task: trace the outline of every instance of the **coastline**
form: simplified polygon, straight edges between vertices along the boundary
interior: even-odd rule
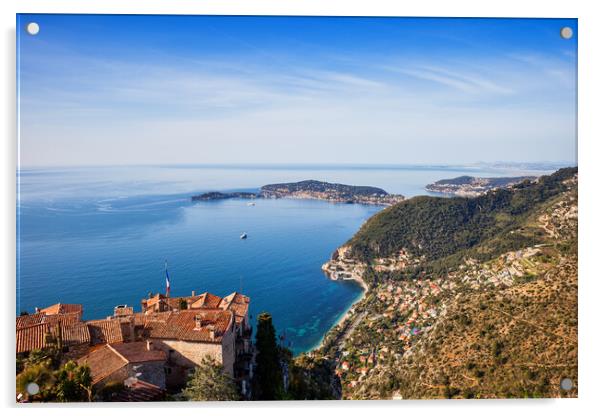
[[[337,320],[327,332],[328,333],[334,328],[340,325],[346,321],[350,317],[352,309],[360,302],[365,298],[369,290],[369,289],[365,282],[360,278],[352,280],[356,283],[359,284],[362,289],[361,293],[358,297]],[[322,339],[319,346],[323,343],[323,339]]]
[[[318,343],[317,343],[309,349],[302,353],[307,354],[312,354],[323,347],[326,336],[334,329],[341,325],[349,319],[351,315],[351,312],[357,304],[364,300],[368,292],[368,288],[363,279],[359,278],[359,280],[353,279],[347,279],[349,280],[353,280],[354,283],[359,285],[362,290],[358,297],[354,300],[348,308],[343,312],[341,314],[328,330],[323,334]],[[335,279],[328,278],[331,280],[336,281]]]
[[[332,325],[322,336],[319,342],[305,352],[307,354],[311,354],[323,347],[326,336],[334,329],[345,323],[352,316],[352,311],[357,304],[364,300],[369,290],[368,286],[361,276],[361,273],[357,273],[357,269],[354,273],[350,273],[346,278],[339,278],[329,270],[329,265],[336,260],[331,259],[321,267],[328,278],[329,279],[334,282],[343,281],[350,281],[360,286],[362,290],[360,294],[336,320]],[[336,253],[346,253],[346,248],[342,247],[336,250]]]

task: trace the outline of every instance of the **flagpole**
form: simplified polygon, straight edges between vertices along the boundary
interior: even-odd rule
[[[167,260],[165,260],[165,269],[166,287],[166,297],[169,298],[170,294],[170,283],[169,279],[168,270]]]

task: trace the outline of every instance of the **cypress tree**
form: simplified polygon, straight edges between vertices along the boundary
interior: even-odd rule
[[[254,394],[256,399],[261,400],[278,400],[283,398],[284,393],[282,373],[280,363],[279,350],[276,340],[276,334],[271,315],[267,313],[261,313],[257,319],[256,348],[257,348],[255,382]]]

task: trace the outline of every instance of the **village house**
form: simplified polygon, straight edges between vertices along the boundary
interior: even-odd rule
[[[248,312],[250,300],[247,296],[235,292],[223,298],[207,292],[198,295],[193,291],[190,297],[167,297],[161,294],[149,294],[149,298],[142,300],[142,314],[134,314],[135,328],[137,339],[151,339],[157,347],[168,353],[168,385],[180,384],[184,382],[188,373],[202,362],[203,358],[208,357],[223,365],[225,371],[238,381],[244,396],[249,392],[250,380],[253,375],[252,371],[253,352],[251,338],[251,329]]]
[[[122,325],[119,321],[108,319],[102,319],[98,320],[85,321],[90,331],[91,343],[93,345],[125,342]]]
[[[124,381],[125,389],[110,395],[106,400],[113,402],[140,402],[163,401],[166,391],[157,386],[137,379],[133,379]]]
[[[168,354],[169,362],[186,369],[192,369],[201,364],[204,358],[209,357],[223,365],[224,369],[228,374],[233,375],[233,371],[235,356],[235,334],[234,317],[232,312],[218,309],[206,309],[202,310],[187,310],[157,313],[147,316],[142,335],[144,339],[152,340],[158,349],[162,349]]]
[[[250,298],[236,292],[222,298],[207,292],[197,295],[193,291],[190,297],[168,297],[162,294],[149,294],[149,298],[142,300],[142,312],[135,313],[133,307],[121,304],[114,308],[113,315],[103,319],[82,321],[83,305],[58,304],[42,309],[36,308],[36,313],[17,317],[16,322],[17,353],[26,354],[33,350],[54,346],[61,349],[64,358],[87,364],[91,367],[94,386],[100,388],[109,381],[127,382],[142,392],[157,394],[167,388],[178,389],[184,385],[189,374],[208,357],[222,365],[226,373],[233,377],[239,384],[244,397],[250,397],[250,381],[253,376],[254,351],[251,339],[252,333],[249,315]],[[156,386],[156,391],[144,384],[136,385],[136,380]],[[134,377],[136,373],[141,373],[140,378]]]
[[[80,304],[64,304],[58,303],[40,310],[35,311],[47,315],[59,315],[74,314],[78,316],[78,320],[81,320],[83,315],[83,306]]]
[[[222,298],[213,294],[206,292],[197,296],[193,290],[191,296],[185,297],[175,297],[171,298],[160,294],[153,295],[149,293],[149,299],[142,299],[142,312],[146,315],[159,312],[190,310],[208,310],[215,309],[232,311],[234,317],[234,328],[238,344],[235,349],[237,354],[248,353],[251,349],[251,327],[248,314],[250,299],[246,296],[239,293],[235,292]]]
[[[60,349],[67,359],[75,359],[85,354],[90,344],[90,334],[87,325],[81,319],[83,312],[82,305],[66,304],[56,304],[41,310],[37,308],[34,314],[16,317],[16,353],[27,353],[33,350],[45,348],[51,345]]]
[[[137,342],[113,344],[106,344],[94,349],[76,362],[81,365],[88,365],[91,371],[93,388],[98,391],[110,382],[124,383],[127,379],[139,380],[149,383],[161,389],[165,389],[165,370],[166,356],[165,352],[154,348],[151,341]]]

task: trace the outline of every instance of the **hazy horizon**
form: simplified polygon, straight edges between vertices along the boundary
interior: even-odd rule
[[[576,165],[576,97],[577,19],[372,18],[176,16],[42,15],[18,15],[18,48],[20,163],[23,168],[51,167],[213,164],[308,164],[385,165],[468,165],[476,163],[568,163]],[[22,30],[30,20],[40,24],[40,34],[31,37]],[[574,38],[563,40],[558,33],[564,25],[573,28]]]
[[[466,168],[477,167],[502,168],[506,167],[521,168],[541,168],[550,167],[557,168],[578,166],[578,162],[566,161],[535,161],[531,162],[511,161],[494,161],[492,162],[452,163],[362,163],[327,162],[318,163],[306,162],[284,163],[277,162],[267,163],[249,163],[239,162],[231,163],[227,162],[219,163],[150,163],[98,164],[48,165],[20,165],[17,169],[28,170],[40,169],[101,168],[147,167],[186,168],[184,167],[213,168],[225,167],[242,168],[247,167],[251,169],[256,168],[283,168],[287,169],[304,168],[327,168],[342,169],[346,168],[369,169],[421,168],[446,167],[462,167]]]

